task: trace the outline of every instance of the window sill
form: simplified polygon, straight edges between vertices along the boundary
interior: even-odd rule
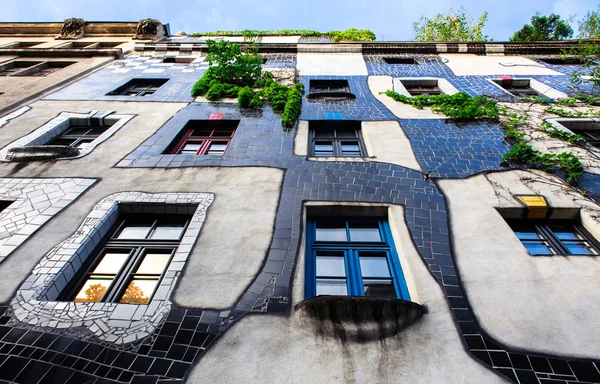
[[[60,145],[42,145],[40,146],[34,146],[14,147],[9,149],[6,156],[7,160],[12,161],[32,161],[54,159],[75,157],[81,155],[78,149],[73,147]]]
[[[301,324],[312,328],[318,335],[333,337],[342,341],[351,341],[362,342],[372,340],[379,340],[396,335],[422,317],[427,311],[426,307],[410,301],[372,297],[340,296],[323,295],[304,300],[295,306],[296,314]]]

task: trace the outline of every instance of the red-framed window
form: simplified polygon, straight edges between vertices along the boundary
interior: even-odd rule
[[[236,120],[190,120],[185,126],[169,153],[174,154],[207,155],[223,155],[228,147],[240,121]]]

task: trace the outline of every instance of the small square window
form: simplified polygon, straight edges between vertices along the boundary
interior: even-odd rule
[[[505,90],[511,94],[516,97],[544,97],[531,87],[529,79],[497,79],[493,80]]]
[[[147,304],[151,299],[189,223],[190,215],[158,215],[138,214],[121,216],[113,228],[110,237],[95,250],[95,256],[90,257],[83,271],[72,280],[61,295],[61,300],[80,302],[116,302],[126,304]]]
[[[402,84],[405,88],[408,93],[412,96],[428,96],[439,95],[443,94],[438,85],[438,80],[410,80],[400,80]]]
[[[309,123],[310,131],[309,135],[310,149],[310,155],[318,157],[362,157],[366,156],[366,152],[361,134],[360,121],[322,120],[320,121],[312,121]]]
[[[347,80],[310,80],[310,93],[335,93],[350,92],[349,84]]]
[[[571,58],[541,58],[540,61],[553,65],[583,65],[584,63],[580,59],[573,57],[569,57]]]
[[[166,153],[175,154],[206,155],[223,155],[231,141],[239,124],[239,120],[190,120],[184,127],[182,131],[174,141]]]
[[[402,64],[413,65],[418,64],[416,60],[412,57],[384,57],[383,60],[388,64]]]
[[[108,93],[107,96],[129,96],[138,97],[149,96],[153,94],[158,91],[161,86],[165,84],[168,80],[163,78],[161,79],[149,78],[147,79],[132,79],[122,86]]]
[[[73,118],[69,122],[69,127],[61,134],[45,144],[46,145],[60,145],[69,146],[77,148],[83,148],[91,143],[111,127],[114,124],[108,124],[100,119],[90,119],[90,125],[77,125],[73,123]]]
[[[170,57],[165,57],[162,62],[165,63],[173,63],[188,64],[193,62],[196,58],[194,57],[180,57],[168,56]]]
[[[583,136],[586,141],[591,145],[597,148],[600,148],[600,122],[595,121],[591,120],[559,120],[558,122],[565,127],[575,134]]]
[[[18,73],[26,69],[37,65],[43,63],[39,61],[13,61],[5,64],[0,65],[0,76],[13,76],[18,75]]]
[[[534,256],[553,255],[584,255],[597,256],[599,253],[599,248],[596,241],[587,230],[576,221],[572,220],[518,220],[512,219],[507,221],[517,236],[529,253]]]

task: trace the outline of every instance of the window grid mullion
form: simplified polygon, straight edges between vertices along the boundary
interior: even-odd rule
[[[550,247],[554,250],[556,254],[562,255],[571,254],[568,250],[555,235],[551,229],[547,225],[544,224],[540,225],[535,225],[537,231],[542,237],[543,239],[547,241]]]
[[[599,255],[600,255],[600,244],[583,226],[579,225],[574,225],[573,227],[576,233],[580,235],[589,246],[590,247]]]
[[[143,253],[144,249],[143,247],[139,247],[134,249],[133,255],[130,256],[119,273],[117,275],[111,286],[107,291],[107,295],[105,295],[103,301],[108,302],[116,302],[118,297],[120,296],[120,293],[123,289],[123,285],[126,284],[127,278],[131,272],[135,267],[138,263],[139,259]]]

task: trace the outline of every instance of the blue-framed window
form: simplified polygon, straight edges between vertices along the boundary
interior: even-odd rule
[[[394,245],[388,222],[379,218],[344,218],[318,217],[307,220],[307,241],[305,298],[322,295],[370,296],[411,300]]]

